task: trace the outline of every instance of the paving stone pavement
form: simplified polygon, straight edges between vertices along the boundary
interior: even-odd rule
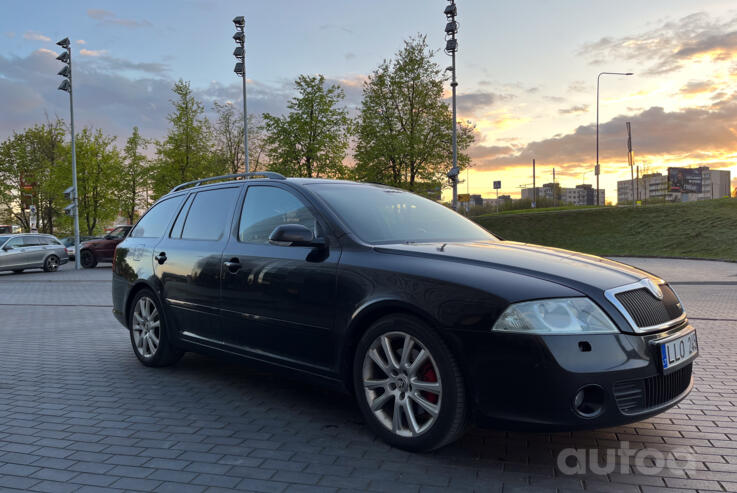
[[[59,272],[0,276],[0,491],[172,491],[344,492],[355,491],[446,492],[495,491],[565,492],[592,491],[656,493],[662,491],[737,491],[737,309],[735,285],[676,284],[699,332],[701,356],[695,365],[695,390],[679,406],[652,419],[619,428],[573,433],[516,433],[471,429],[460,442],[430,454],[413,454],[389,448],[366,429],[350,397],[244,366],[189,354],[173,368],[146,369],[134,358],[126,332],[110,314],[109,267],[77,272],[66,266]],[[627,443],[631,449],[665,453],[675,449],[692,454],[688,469],[672,467],[655,474],[644,474],[618,460],[615,472],[566,475],[556,464],[557,453],[565,448],[615,450]],[[685,266],[672,260],[679,282],[705,282],[702,265]],[[649,269],[667,279],[668,262],[660,259]],[[709,265],[717,271],[727,272],[732,265]],[[648,260],[625,259],[646,269]]]

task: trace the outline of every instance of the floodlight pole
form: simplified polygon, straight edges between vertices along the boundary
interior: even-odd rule
[[[67,79],[59,87],[60,90],[64,90],[69,93],[70,109],[71,144],[72,158],[72,190],[74,231],[75,257],[75,270],[80,269],[80,247],[79,242],[80,238],[79,231],[78,194],[78,190],[76,164],[76,141],[74,125],[73,98],[72,63],[71,42],[67,37],[56,43],[66,51],[67,59],[63,60],[63,54],[56,58],[67,65],[58,75],[61,75]]]
[[[75,257],[75,270],[80,270],[80,244],[78,202],[78,190],[76,164],[75,132],[74,125],[73,100],[72,65],[71,44],[68,49],[70,75],[69,73],[70,88],[69,92],[70,106],[71,147],[72,155],[72,167],[74,215]]]
[[[250,172],[250,168],[248,146],[247,109],[247,100],[246,96],[247,92],[246,85],[246,64],[245,41],[245,19],[242,15],[232,19],[236,29],[234,38],[239,46],[241,51],[240,56],[234,52],[236,59],[240,61],[241,69],[239,73],[237,63],[235,73],[242,78],[243,108],[244,140],[244,155],[245,173]]]
[[[626,73],[612,72],[600,72],[597,76],[596,101],[596,163],[595,167],[596,183],[596,205],[600,206],[600,194],[599,177],[600,173],[599,154],[599,95],[600,77],[603,75],[618,75],[629,76],[634,74],[630,72]]]
[[[450,35],[450,39],[446,38],[446,54],[450,54],[452,62],[450,67],[452,74],[451,84],[452,92],[452,169],[448,175],[451,179],[453,188],[452,207],[456,211],[458,207],[458,192],[457,188],[458,182],[459,172],[457,160],[457,117],[456,94],[457,83],[456,74],[456,60],[457,44],[456,40],[457,26],[455,20],[457,13],[455,4],[455,0],[449,0],[449,5],[445,10],[446,19],[450,21],[446,26],[446,35]]]

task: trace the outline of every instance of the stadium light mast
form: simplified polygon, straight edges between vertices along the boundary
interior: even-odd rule
[[[624,73],[616,72],[600,72],[597,77],[596,102],[596,163],[595,167],[596,183],[596,205],[600,206],[600,194],[599,177],[600,173],[599,154],[599,91],[600,79],[602,75],[615,75],[630,76],[634,74],[631,72]]]
[[[247,111],[246,92],[246,69],[245,46],[245,21],[244,16],[238,16],[233,19],[236,31],[233,37],[237,45],[233,54],[238,61],[235,66],[234,72],[242,78],[243,104],[244,144],[244,154],[245,171],[247,174],[250,170],[248,145]]]
[[[74,228],[75,270],[80,269],[79,219],[78,206],[78,193],[76,163],[75,134],[74,126],[72,72],[71,43],[68,37],[65,38],[55,43],[65,50],[56,59],[62,62],[65,66],[57,73],[64,78],[58,89],[69,93],[70,113],[71,141],[72,163],[72,189],[70,195],[72,202],[67,210],[71,209],[73,216]]]
[[[452,168],[447,175],[451,181],[453,189],[452,206],[454,210],[457,210],[458,202],[458,192],[457,188],[459,175],[459,171],[457,163],[457,126],[456,93],[457,82],[456,75],[456,53],[458,49],[458,42],[456,38],[459,26],[456,20],[457,12],[457,7],[454,0],[449,0],[449,5],[443,10],[447,21],[445,29],[446,40],[445,53],[451,57],[453,63],[446,70],[451,71],[452,103],[452,159],[453,163]]]

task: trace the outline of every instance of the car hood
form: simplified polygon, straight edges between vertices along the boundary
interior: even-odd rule
[[[375,247],[376,252],[404,255],[422,256],[450,261],[478,263],[488,267],[511,271],[571,286],[588,286],[604,290],[632,283],[644,278],[660,281],[656,276],[630,266],[604,258],[561,249],[530,244],[506,241],[490,241],[486,242],[441,243],[416,243],[383,245]]]

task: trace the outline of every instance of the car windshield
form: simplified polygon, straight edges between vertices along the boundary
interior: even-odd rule
[[[430,242],[457,242],[497,240],[494,236],[476,224],[442,205],[407,191],[376,185],[328,183],[310,185],[310,189],[325,200],[329,206],[361,240],[374,244]]]

